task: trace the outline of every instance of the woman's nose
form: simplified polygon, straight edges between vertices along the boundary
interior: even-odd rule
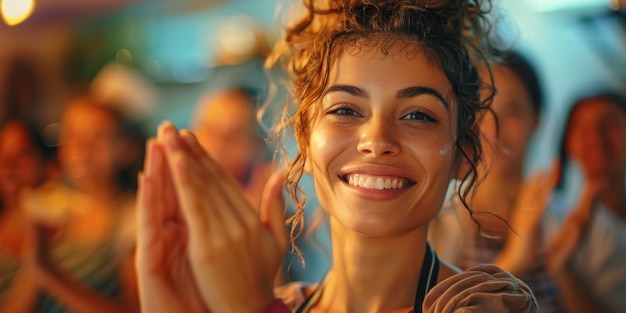
[[[369,121],[362,126],[362,130],[359,142],[357,148],[359,152],[377,157],[385,155],[395,155],[399,153],[400,149],[397,139],[397,137],[394,133],[392,124],[380,119],[374,119]]]

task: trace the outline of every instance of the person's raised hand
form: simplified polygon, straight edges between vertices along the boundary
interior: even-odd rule
[[[523,182],[517,195],[514,208],[511,217],[511,225],[518,234],[522,236],[530,236],[536,233],[537,228],[548,205],[552,194],[559,178],[560,165],[556,162],[549,171],[536,172]]]
[[[551,196],[558,180],[560,168],[559,164],[555,163],[549,171],[544,171],[536,172],[523,182],[519,189],[513,209],[511,213],[510,222],[511,231],[509,233],[503,251],[500,255],[494,262],[509,271],[517,275],[523,275],[534,266],[535,266],[541,238],[539,228],[544,213],[549,204]]]
[[[577,204],[568,215],[565,219],[561,228],[551,240],[549,244],[547,253],[548,261],[547,263],[549,271],[554,273],[568,269],[569,262],[590,222],[593,214],[597,196],[602,189],[606,187],[606,183],[602,181],[588,181],[584,184],[581,196]]]
[[[273,285],[275,277],[286,250],[287,236],[285,229],[282,193],[285,177],[279,173],[271,177],[267,184],[260,211],[261,218],[244,197],[238,182],[224,169],[207,155],[192,134],[186,131],[179,132],[170,124],[165,124],[157,139],[165,148],[166,157],[172,176],[181,211],[189,231],[188,252],[197,285],[206,304],[213,312],[263,312],[274,303]]]
[[[138,221],[138,233],[136,263],[138,276],[139,292],[143,312],[208,312],[198,291],[188,256],[188,227],[182,217],[163,148],[156,140],[152,139],[147,142],[147,154],[144,167],[144,172],[140,175],[137,207]]]

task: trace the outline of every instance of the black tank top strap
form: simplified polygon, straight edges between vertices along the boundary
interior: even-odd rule
[[[294,312],[295,313],[304,313],[308,311],[310,305],[316,302],[319,297],[320,297],[321,293],[322,286],[327,276],[328,275],[324,275],[324,279],[317,285],[317,287],[310,296],[306,298],[304,302],[299,306],[297,308]]]
[[[422,313],[422,307],[426,294],[433,288],[437,281],[439,269],[439,261],[435,253],[427,243],[423,263],[421,268],[420,277],[416,292],[413,313]],[[316,289],[293,313],[304,313],[308,311],[310,304],[315,303],[320,296],[323,283],[323,279]]]
[[[439,269],[439,261],[435,253],[429,245],[427,244],[424,258],[420,274],[420,279],[417,287],[413,311],[415,313],[422,313],[422,305],[427,294],[434,286],[437,282]]]

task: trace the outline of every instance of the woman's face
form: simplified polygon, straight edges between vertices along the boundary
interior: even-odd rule
[[[571,117],[568,133],[565,140],[565,146],[567,155],[577,161],[583,168],[588,178],[592,179],[612,176],[614,174],[623,176],[626,169],[626,115],[623,109],[619,108],[617,104],[611,102],[612,100],[600,98],[586,100],[577,107]]]
[[[193,130],[202,146],[211,157],[223,166],[240,181],[244,179],[253,161],[259,158],[262,152],[260,138],[256,126],[254,105],[246,96],[233,92],[227,92],[207,99],[198,113],[197,119],[193,126]]]
[[[109,187],[114,182],[113,178],[117,165],[116,157],[119,152],[117,148],[118,137],[118,122],[114,116],[105,110],[88,103],[79,102],[70,105],[63,118],[62,130],[59,151],[59,160],[63,171],[70,180],[80,189],[91,188]]]
[[[317,108],[317,116],[312,124],[306,169],[313,174],[318,197],[323,208],[337,221],[356,232],[373,236],[382,236],[405,232],[427,223],[440,209],[449,182],[456,172],[456,152],[455,148],[457,108],[451,86],[443,72],[420,52],[407,55],[406,46],[395,44],[387,55],[380,52],[380,47],[365,49],[358,53],[342,53],[331,68],[328,86]]]
[[[34,187],[41,182],[44,176],[44,162],[42,157],[36,148],[26,128],[21,124],[13,122],[8,124],[0,130],[0,191],[3,196],[8,196],[17,194],[23,187]]]
[[[481,140],[484,148],[485,164],[489,169],[490,176],[495,175],[502,177],[509,177],[522,169],[527,148],[537,122],[537,118],[530,95],[525,86],[517,74],[504,66],[495,66],[492,70],[495,87],[498,93],[494,96],[491,106],[498,119],[498,128],[496,132],[496,124],[493,115],[486,114],[479,125],[482,133]]]

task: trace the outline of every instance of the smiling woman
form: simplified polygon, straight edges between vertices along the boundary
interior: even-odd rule
[[[229,312],[450,312],[470,307],[479,312],[537,312],[537,304],[531,291],[523,282],[495,266],[479,266],[462,273],[438,259],[426,241],[428,223],[442,206],[449,181],[457,177],[463,181],[463,200],[476,181],[476,166],[482,154],[475,117],[488,108],[479,98],[481,82],[471,57],[477,37],[482,32],[481,21],[490,2],[454,0],[445,1],[407,0],[399,1],[305,0],[306,14],[290,26],[270,57],[266,66],[286,65],[296,110],[288,106],[276,132],[294,131],[299,149],[284,173],[278,173],[269,179],[258,214],[243,198],[234,178],[203,153],[195,137],[187,131],[178,132],[169,122],[161,125],[157,138],[148,143],[148,158],[140,187],[138,265],[141,298],[146,311],[155,312],[171,310]],[[329,214],[334,262],[323,280],[316,285],[290,284],[273,291],[274,278],[287,245],[301,227],[305,196],[299,190],[299,180],[306,171],[312,175],[321,207]],[[290,240],[285,232],[282,195],[283,183],[300,209],[288,222],[292,227]]]
[[[450,110],[446,98],[452,100],[454,96],[450,84],[442,71],[431,64],[422,52],[410,57],[402,50],[407,43],[400,43],[388,48],[391,57],[386,57],[377,49],[343,54],[330,69],[329,86],[318,107],[317,118],[313,120],[307,159],[308,168],[314,177],[321,177],[315,180],[316,191],[322,206],[331,215],[331,228],[336,232],[339,225],[347,226],[358,233],[378,236],[408,233],[418,225],[423,224],[436,214],[444,197],[447,185],[457,172],[458,163],[453,162],[455,153],[450,149],[443,155],[438,152],[455,144],[457,109],[454,100]],[[393,180],[397,183],[396,188],[384,188],[386,182],[391,186]]]

